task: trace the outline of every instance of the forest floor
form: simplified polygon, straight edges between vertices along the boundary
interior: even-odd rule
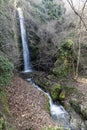
[[[13,78],[13,82],[11,86],[6,89],[7,93],[8,101],[10,110],[14,118],[15,125],[17,129],[18,130],[41,130],[46,127],[50,126],[54,126],[56,125],[51,118],[49,112],[47,112],[45,108],[47,100],[43,93],[39,91],[30,84],[21,78],[16,76],[16,77]],[[76,82],[73,82],[73,86],[77,88],[83,95],[83,99],[81,96],[81,104],[84,106],[86,106],[87,102],[87,79],[85,78],[81,78],[79,77]],[[68,84],[71,84],[70,80]]]
[[[77,80],[77,84],[76,88],[83,94],[83,98],[82,102],[83,106],[85,106],[86,109],[87,107],[87,78],[85,78],[79,77]]]
[[[39,91],[30,84],[22,79],[18,77],[14,77],[13,79],[13,83],[12,83],[11,87],[9,87],[6,89],[7,93],[8,101],[10,109],[11,112],[14,118],[15,125],[17,129],[18,130],[41,130],[43,128],[50,126],[54,126],[55,124],[51,119],[49,113],[45,110],[45,106],[47,101],[45,100],[47,100],[42,92]]]

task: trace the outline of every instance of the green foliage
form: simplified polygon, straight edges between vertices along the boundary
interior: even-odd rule
[[[82,110],[82,114],[83,118],[87,120],[87,108],[83,109],[85,110]]]
[[[57,57],[58,57],[54,65],[53,73],[58,77],[68,76],[66,75],[70,73],[73,71],[72,67],[76,59],[75,54],[73,48],[73,44],[74,44],[72,40],[70,39],[66,39],[68,40],[65,40],[63,44],[62,44],[58,50],[58,54]]]
[[[67,95],[65,96],[69,96],[75,92],[75,89],[73,87],[69,86],[64,86],[65,90]]]
[[[64,100],[65,98],[65,92],[61,92],[59,96],[60,101],[61,100]]]
[[[3,108],[7,113],[11,113],[9,111],[9,108],[7,100],[6,94],[4,90],[1,90],[0,93],[0,97],[1,103],[2,103],[4,108]]]
[[[75,111],[81,115],[83,119],[87,120],[87,107],[86,107],[79,102],[78,100],[74,99],[70,99],[70,103],[72,107],[73,107]],[[80,95],[80,97],[79,100],[81,97]]]
[[[1,117],[0,120],[0,130],[2,130],[6,129],[6,123],[3,117]]]
[[[48,97],[45,93],[44,95],[45,99],[45,106],[44,107],[47,112],[50,113],[50,106]]]
[[[47,20],[53,20],[58,19],[56,20],[61,20],[62,24],[65,20],[64,19],[64,15],[65,11],[64,4],[62,3],[58,5],[59,4],[57,4],[52,0],[42,0],[42,7],[38,6],[33,8],[33,11],[36,12],[36,13],[39,17],[41,21],[41,22],[45,22],[46,24]]]
[[[3,44],[4,46],[4,42],[5,40],[3,36],[2,32],[0,32],[0,48],[1,48]]]
[[[9,122],[10,120],[11,118],[12,120],[12,116],[9,110],[9,108],[6,94],[4,90],[0,90],[0,130],[14,130],[13,126],[14,125]]]
[[[64,14],[65,10],[64,5],[62,4],[58,4],[60,5],[55,4],[53,0],[44,0],[42,1],[45,7],[47,15],[49,16],[49,19],[58,19]]]
[[[7,86],[11,84],[12,72],[13,68],[13,64],[5,57],[4,56],[0,51],[0,87],[5,86]]]
[[[71,105],[77,113],[80,113],[81,111],[80,105],[79,105],[78,101],[71,99],[70,102]]]
[[[59,84],[57,84],[50,87],[52,88],[49,88],[49,91],[52,98],[54,102],[58,101],[62,101],[60,102],[64,101],[65,97],[65,92],[66,94],[65,88]]]
[[[13,130],[12,126],[8,123],[5,116],[1,114],[0,115],[0,130]]]
[[[49,90],[51,96],[54,102],[55,101],[59,100],[59,97],[61,89],[62,89],[60,84],[56,84],[58,85],[53,85]]]

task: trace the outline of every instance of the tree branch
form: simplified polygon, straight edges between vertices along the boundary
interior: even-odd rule
[[[74,12],[80,19],[80,20],[83,24],[87,32],[87,28],[85,23],[82,17],[84,11],[87,1],[87,0],[85,1],[83,6],[82,9],[81,15],[77,12],[73,4],[72,0],[67,0],[67,1]]]

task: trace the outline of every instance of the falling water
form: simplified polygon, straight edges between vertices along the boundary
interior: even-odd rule
[[[29,51],[27,41],[26,32],[25,28],[24,21],[23,13],[21,8],[18,8],[18,13],[20,24],[21,37],[22,41],[23,53],[24,69],[24,72],[31,72],[32,70],[31,71],[30,58]]]

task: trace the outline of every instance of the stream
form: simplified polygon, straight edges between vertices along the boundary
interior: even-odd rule
[[[32,84],[32,86],[33,86],[39,90],[40,91],[44,93],[48,96],[49,100],[50,108],[50,113],[53,119],[53,120],[57,121],[60,125],[65,126],[63,127],[67,129],[68,127],[69,129],[69,122],[70,116],[69,115],[65,110],[60,104],[54,104],[50,95],[49,94],[49,93],[43,91],[39,86],[35,85],[36,84],[32,82],[31,79],[27,79],[28,82]]]
[[[86,130],[84,123],[76,113],[72,114],[73,112],[71,114],[66,111],[63,107],[64,106],[61,106],[58,102],[57,104],[53,103],[51,96],[50,97],[49,93],[45,92],[38,86],[33,82],[32,81],[29,77],[28,79],[26,79],[29,83],[40,91],[44,93],[48,96],[50,105],[50,112],[52,119],[60,124],[64,129],[65,130]],[[27,41],[26,31],[24,23],[24,19],[22,9],[20,8],[17,9],[19,18],[20,25],[21,37],[23,52],[24,69],[23,74],[27,75],[25,74],[31,72],[32,72],[32,68],[30,62],[30,58],[28,46]],[[72,116],[75,115],[75,118]]]

